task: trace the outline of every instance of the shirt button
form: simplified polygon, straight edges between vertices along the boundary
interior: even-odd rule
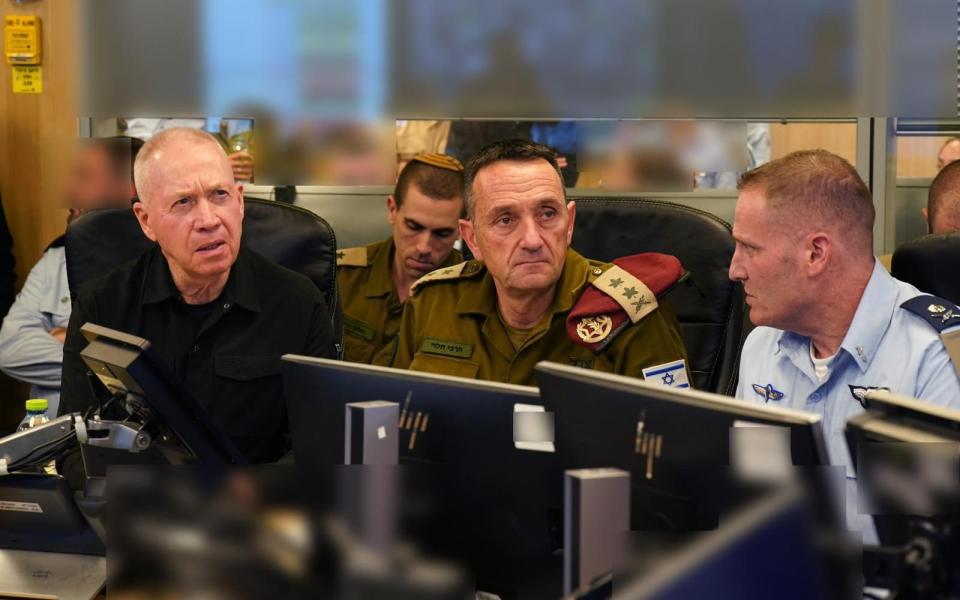
[[[200,348],[199,345],[194,345],[193,348],[193,352],[198,352]]]
[[[224,311],[225,310],[228,310],[230,308],[230,304],[229,303],[225,303],[223,306]]]
[[[810,395],[810,400],[813,401],[818,401],[821,399],[821,395],[819,392],[815,392]]]

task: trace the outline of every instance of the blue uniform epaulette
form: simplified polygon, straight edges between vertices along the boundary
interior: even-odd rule
[[[960,307],[948,300],[932,295],[922,295],[910,299],[899,306],[924,319],[939,333],[956,326],[960,326]]]

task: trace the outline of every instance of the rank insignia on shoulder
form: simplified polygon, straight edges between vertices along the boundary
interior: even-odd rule
[[[768,384],[765,386],[758,384],[752,384],[752,388],[754,392],[763,398],[765,403],[772,401],[781,401],[784,397],[784,393],[776,389],[772,384]]]
[[[682,359],[676,361],[650,367],[642,370],[644,380],[651,383],[658,383],[666,386],[680,388],[689,388],[690,386],[687,375],[685,361]]]
[[[416,281],[411,288],[411,293],[415,293],[425,284],[432,282],[456,279],[462,276],[472,274],[472,270],[468,268],[472,261],[465,261],[452,266],[438,269],[428,273]]]
[[[683,269],[678,259],[669,255],[654,253],[643,253],[614,260],[612,265],[591,268],[589,284],[583,291],[567,317],[567,333],[571,340],[596,352],[603,350],[624,328],[641,320],[658,307],[657,296],[678,281],[683,274]]]
[[[945,299],[930,295],[919,295],[899,305],[903,308],[925,320],[939,332],[960,325],[960,307]]]
[[[877,390],[890,392],[890,388],[886,387],[862,386],[856,386],[848,384],[851,394],[855,400],[859,402],[862,407],[866,409],[866,401],[865,397],[867,392]]]
[[[337,250],[336,257],[337,266],[363,267],[367,266],[367,248],[362,247],[355,247]]]

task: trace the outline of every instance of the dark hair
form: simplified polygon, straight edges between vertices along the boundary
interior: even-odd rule
[[[451,200],[463,198],[464,172],[434,166],[416,160],[412,160],[404,166],[398,177],[394,197],[398,208],[402,205],[407,192],[413,185],[421,193],[434,200]]]
[[[509,139],[495,142],[484,147],[468,160],[465,167],[464,183],[466,212],[472,216],[473,205],[472,186],[477,175],[482,169],[496,162],[508,160],[520,161],[545,160],[558,174],[565,198],[566,191],[563,185],[563,175],[556,157],[557,153],[548,146],[527,140],[521,139]]]
[[[825,150],[819,149],[794,152],[743,174],[738,183],[738,190],[758,189],[762,190],[769,206],[775,210],[786,211],[783,221],[795,227],[800,216],[819,218],[822,222],[839,224],[845,231],[860,235],[872,253],[872,240],[875,211],[870,190],[850,163],[840,157]]]
[[[953,161],[944,166],[933,180],[929,188],[927,205],[928,215],[928,222],[930,231],[934,231],[934,225],[938,217],[944,213],[948,203],[948,195],[952,194],[955,205],[960,197],[960,161]]]
[[[126,176],[133,182],[133,168],[135,160],[145,142],[138,138],[127,136],[113,136],[102,138],[92,138],[87,143],[92,146],[102,148],[105,152],[111,168],[117,177]]]

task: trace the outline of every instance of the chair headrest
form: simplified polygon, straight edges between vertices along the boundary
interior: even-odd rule
[[[691,207],[667,202],[637,198],[575,198],[577,205],[572,247],[587,258],[611,262],[618,257],[649,252],[656,252],[676,256],[690,276],[687,281],[678,285],[664,296],[664,302],[672,307],[681,325],[695,387],[726,394],[736,376],[744,313],[742,287],[728,279],[728,269],[735,247],[729,224],[713,215]]]
[[[960,303],[960,278],[956,273],[956,265],[960,264],[960,232],[943,234],[931,234],[902,244],[893,254],[890,273],[896,278],[911,284],[924,292],[945,298],[955,303]]]
[[[312,212],[293,206],[270,201],[248,198],[245,202],[242,244],[276,263],[307,276],[325,293],[332,316],[336,307],[336,279],[335,275],[336,239],[333,231],[324,220]],[[85,214],[69,225],[66,234],[66,258],[69,284],[73,295],[87,282],[107,274],[121,265],[135,259],[154,245],[143,233],[132,210],[125,209],[104,209]]]

